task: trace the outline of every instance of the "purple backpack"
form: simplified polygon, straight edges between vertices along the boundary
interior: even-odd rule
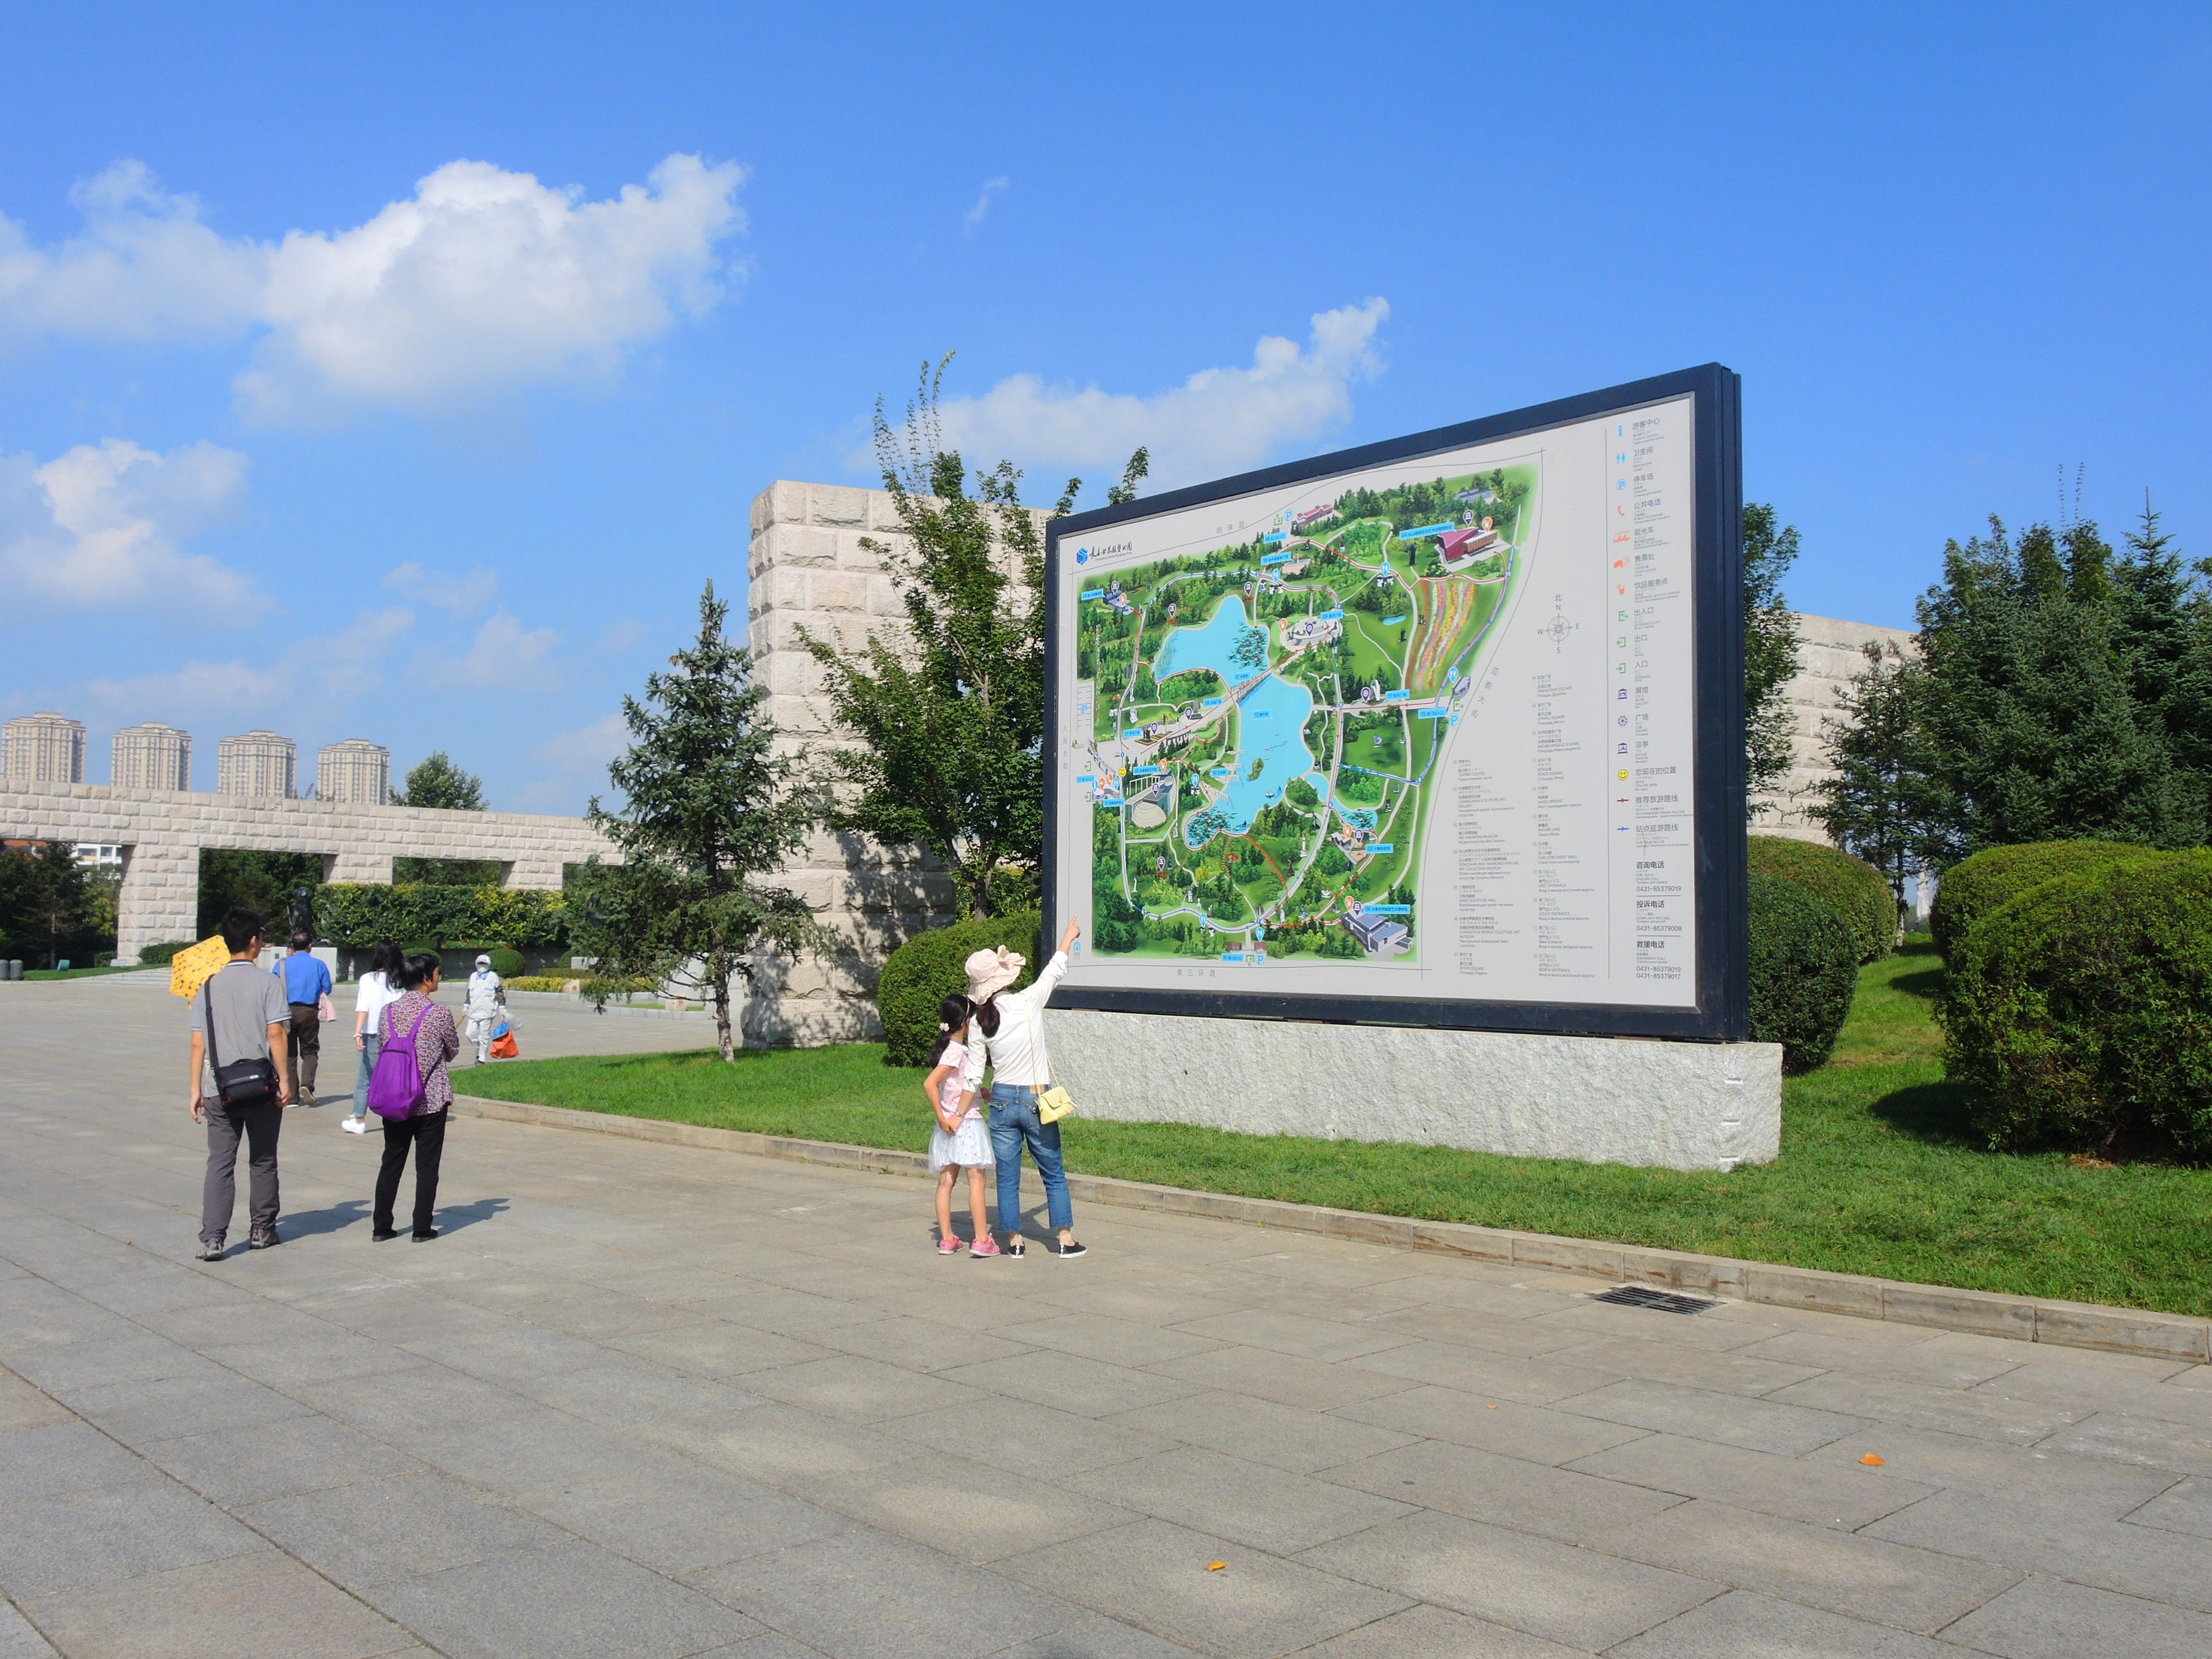
[[[369,1081],[367,1095],[368,1107],[386,1121],[405,1121],[423,1099],[426,1091],[417,1057],[416,1037],[430,1006],[427,1003],[417,1016],[404,1043],[392,1042],[389,1034],[390,1018],[386,1018],[387,1031]]]

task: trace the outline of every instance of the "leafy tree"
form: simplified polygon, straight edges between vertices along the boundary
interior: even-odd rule
[[[1924,868],[1948,864],[1956,857],[1955,799],[1942,780],[1938,757],[1924,722],[1924,708],[1930,690],[1927,665],[1892,645],[1869,644],[1863,648],[1868,666],[1854,678],[1838,699],[1843,716],[1824,721],[1821,743],[1832,775],[1818,786],[1811,815],[1824,824],[1835,845],[1882,870],[1903,909],[1906,881]]]
[[[787,955],[828,947],[829,938],[797,894],[757,880],[780,869],[822,819],[822,803],[803,776],[804,756],[782,750],[777,729],[760,708],[767,691],[752,679],[747,653],[723,633],[728,608],[708,581],[701,600],[699,637],[669,659],[673,672],[648,674],[643,702],[625,696],[622,711],[633,741],[609,767],[610,781],[625,798],[622,811],[609,811],[593,796],[586,816],[623,853],[624,864],[592,866],[580,882],[582,919],[571,931],[579,949],[599,957],[597,971],[602,981],[642,975],[660,978],[696,960],[712,991],[721,1059],[734,1058],[729,984],[734,975],[750,985],[763,948]]]
[[[74,939],[89,921],[90,900],[86,875],[68,843],[44,842],[0,848],[0,941],[15,949],[42,952],[52,968],[64,947],[74,947]]]
[[[289,934],[296,889],[309,889],[310,902],[324,882],[323,860],[317,854],[208,848],[199,853],[196,910],[198,937],[206,938],[219,931],[223,915],[234,908],[248,909],[264,917],[270,941],[280,941]]]
[[[920,844],[951,872],[963,914],[981,919],[1033,902],[1042,853],[1044,731],[1043,552],[1036,515],[1019,501],[1020,473],[1007,461],[975,475],[973,495],[962,455],[944,448],[938,409],[941,379],[948,357],[927,367],[901,428],[891,427],[879,401],[874,420],[875,453],[908,544],[904,549],[865,540],[897,585],[907,616],[903,641],[871,635],[858,654],[843,655],[831,641],[801,636],[823,672],[834,714],[857,743],[825,757],[827,776],[841,787],[830,822],[892,848]],[[1130,501],[1149,464],[1140,447],[1109,495],[1111,503]],[[1081,481],[1070,479],[1051,516],[1071,512]]]
[[[412,807],[480,811],[487,810],[480,778],[459,769],[442,749],[429,755],[407,773],[401,789],[393,793],[393,804]]]
[[[1748,503],[1742,511],[1742,580],[1745,629],[1746,787],[1748,799],[1773,792],[1786,778],[1792,764],[1795,716],[1788,698],[1788,687],[1797,669],[1799,637],[1796,617],[1784,598],[1780,583],[1799,555],[1799,532],[1796,526],[1779,526],[1772,505]]]

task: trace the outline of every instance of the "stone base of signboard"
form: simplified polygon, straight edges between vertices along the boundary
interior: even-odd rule
[[[1696,1042],[1053,1010],[1048,1013],[1045,1029],[1055,1075],[1087,1116],[1107,1121],[1185,1122],[1241,1133],[1437,1145],[1512,1155],[1689,1170],[1729,1170],[1741,1164],[1771,1162],[1779,1152],[1782,1051],[1778,1044]]]

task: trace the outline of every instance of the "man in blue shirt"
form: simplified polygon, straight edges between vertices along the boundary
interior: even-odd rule
[[[283,981],[290,1018],[288,1046],[297,1092],[289,1104],[315,1107],[314,1085],[318,1069],[321,1000],[331,993],[333,982],[328,967],[312,953],[312,938],[304,932],[292,934],[289,951],[273,972]]]

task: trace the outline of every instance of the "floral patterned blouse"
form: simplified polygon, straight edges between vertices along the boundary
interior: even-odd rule
[[[404,1034],[420,1014],[423,1019],[416,1036],[416,1060],[424,1086],[424,1095],[410,1115],[426,1115],[447,1109],[453,1097],[447,1063],[459,1053],[460,1039],[452,1011],[420,990],[406,992],[384,1009],[380,1020],[381,1040],[387,1044]]]

